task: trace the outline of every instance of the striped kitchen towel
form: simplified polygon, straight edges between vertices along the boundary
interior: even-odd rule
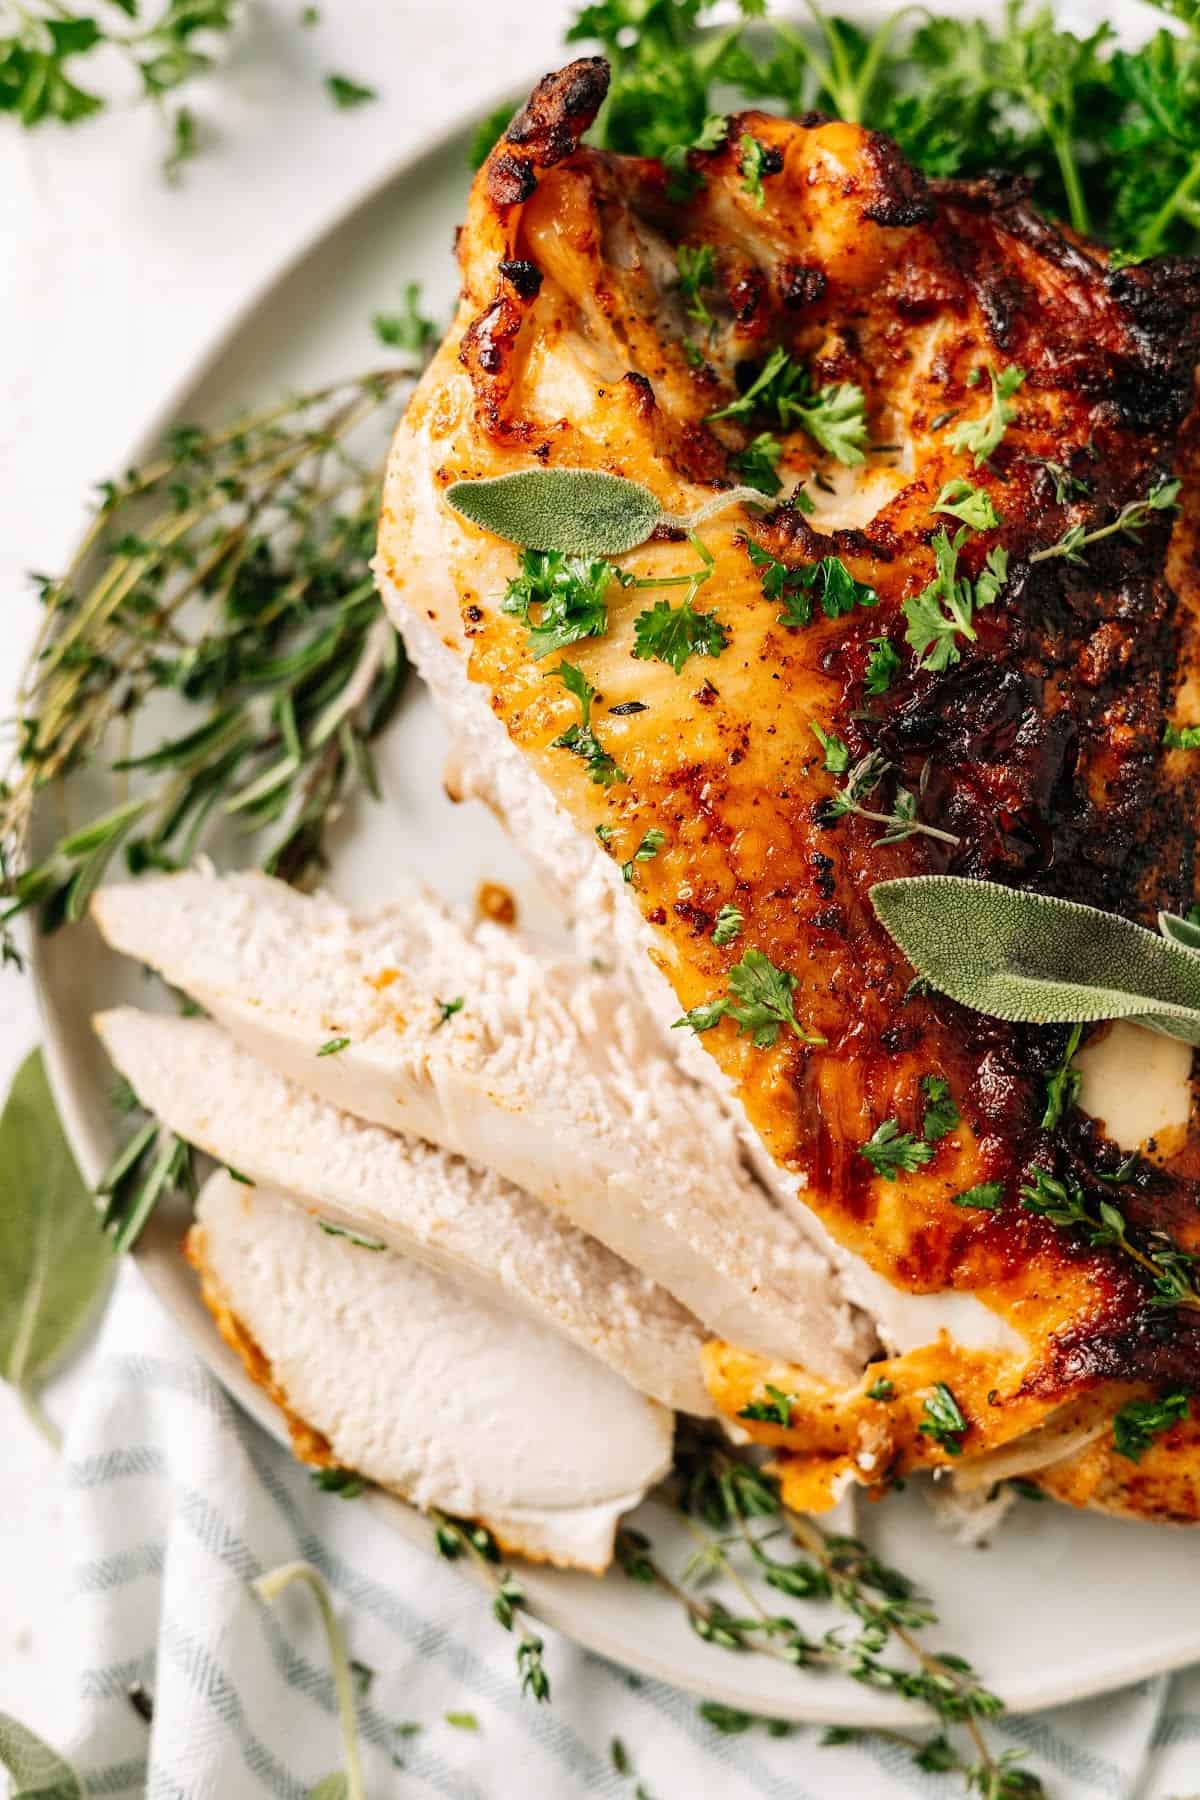
[[[519,1696],[511,1639],[490,1620],[487,1600],[455,1571],[408,1545],[362,1507],[322,1491],[234,1405],[188,1349],[137,1277],[127,1271],[101,1333],[68,1438],[65,1469],[73,1596],[61,1679],[77,1715],[70,1750],[94,1797],[152,1796],[152,1800],[301,1800],[340,1763],[337,1715],[324,1642],[309,1594],[293,1587],[270,1609],[249,1588],[255,1576],[298,1557],[315,1564],[331,1585],[364,1688],[358,1712],[370,1800],[446,1796],[453,1800],[636,1800],[899,1800],[906,1795],[948,1800],[958,1782],[918,1770],[904,1751],[873,1738],[824,1749],[815,1730],[721,1736],[699,1715],[694,1697],[633,1676],[546,1633],[554,1699],[543,1707]],[[1188,1674],[1045,1715],[1001,1721],[1000,1740],[1025,1751],[1055,1800],[1162,1800],[1200,1790],[1200,1674]],[[136,1682],[154,1702],[151,1722],[129,1699]],[[612,1739],[625,1746],[628,1772],[615,1766]]]

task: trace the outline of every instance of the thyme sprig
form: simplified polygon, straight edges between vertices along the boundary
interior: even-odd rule
[[[835,790],[825,809],[828,822],[850,815],[883,825],[886,829],[876,841],[877,846],[898,843],[918,833],[956,847],[961,840],[954,834],[922,821],[916,816],[917,798],[904,786],[897,786],[892,809],[887,812],[871,809],[864,805],[892,769],[890,762],[879,750],[870,752],[846,772],[846,780]],[[829,767],[828,752],[825,767]]]
[[[960,1774],[967,1790],[1001,1800],[1042,1800],[1040,1780],[1009,1755],[993,1753],[982,1727],[1004,1709],[964,1658],[927,1648],[918,1635],[937,1619],[908,1579],[884,1563],[859,1539],[834,1533],[782,1504],[777,1483],[749,1460],[741,1458],[709,1435],[688,1429],[678,1451],[673,1493],[697,1548],[678,1577],[665,1571],[645,1534],[626,1526],[618,1536],[618,1560],[629,1578],[659,1587],[682,1606],[692,1630],[704,1641],[735,1652],[763,1654],[798,1669],[839,1671],[859,1684],[911,1700],[933,1711],[940,1730],[929,1740],[888,1731],[876,1733],[904,1746],[920,1767]],[[776,1610],[778,1594],[789,1600],[831,1603],[856,1623],[811,1635],[792,1613]],[[725,1583],[737,1605],[704,1591],[719,1581]],[[949,1734],[961,1731],[966,1739],[960,1748]],[[902,1654],[884,1659],[889,1647]]]
[[[512,1573],[501,1565],[500,1549],[490,1531],[480,1525],[453,1517],[435,1508],[429,1508],[429,1516],[434,1524],[435,1544],[439,1554],[451,1562],[465,1555],[482,1569],[492,1590],[492,1612],[498,1623],[507,1631],[518,1630],[516,1657],[521,1691],[540,1703],[550,1700],[550,1682],[543,1660],[544,1640],[527,1628],[520,1616],[525,1606],[525,1595]]]
[[[295,883],[321,864],[327,830],[355,789],[378,792],[369,746],[390,716],[406,669],[399,638],[380,612],[371,573],[380,471],[355,446],[365,427],[411,378],[410,367],[393,367],[319,389],[214,430],[182,425],[168,434],[163,455],[101,487],[99,504],[75,556],[60,578],[36,577],[45,617],[18,700],[15,746],[0,791],[0,952],[13,961],[12,918],[35,908],[44,930],[78,917],[118,850],[131,871],[180,868],[191,860],[221,820],[264,833],[258,856],[266,870]],[[29,859],[31,821],[38,794],[94,762],[122,773],[131,787],[115,808],[62,835],[33,862]],[[154,698],[167,691],[184,701],[196,721],[148,750],[134,744],[134,729]]]
[[[1156,1308],[1181,1306],[1200,1311],[1200,1259],[1178,1247],[1167,1235],[1157,1232],[1144,1233],[1144,1244],[1133,1240],[1124,1212],[1109,1199],[1092,1200],[1070,1175],[1061,1179],[1040,1168],[1034,1168],[1030,1182],[1020,1188],[1020,1205],[1027,1211],[1045,1218],[1061,1229],[1078,1231],[1092,1248],[1115,1248],[1152,1280],[1150,1305]]]

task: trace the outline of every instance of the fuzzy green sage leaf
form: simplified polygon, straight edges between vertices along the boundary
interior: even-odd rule
[[[1013,890],[997,884],[950,876],[923,876],[878,883],[871,890],[872,905],[886,929],[925,981],[965,1006],[1002,1020],[1041,1023],[1070,1023],[1125,1019],[1194,1045],[1200,1045],[1200,951],[1174,936],[1163,936],[1104,911],[1070,901]]]
[[[114,1260],[88,1187],[82,1182],[60,1124],[39,1052],[31,1053],[19,1070],[0,1118],[0,1376],[13,1385],[38,1427],[54,1441],[57,1435],[36,1404],[39,1381],[75,1341],[110,1278]]]
[[[598,470],[562,469],[532,469],[491,478],[456,482],[446,491],[449,504],[467,519],[507,541],[528,549],[594,556],[618,556],[644,543],[664,515],[656,496],[639,483]]]
[[[10,1800],[84,1800],[84,1789],[81,1779],[63,1758],[30,1730],[8,1715],[0,1712],[0,1767],[11,1777]]]

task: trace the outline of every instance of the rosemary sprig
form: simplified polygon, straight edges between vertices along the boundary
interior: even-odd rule
[[[519,1616],[526,1605],[524,1592],[510,1571],[501,1566],[500,1550],[492,1534],[483,1526],[453,1517],[435,1508],[430,1508],[437,1551],[446,1560],[453,1561],[464,1555],[474,1560],[484,1572],[492,1589],[492,1611],[497,1622],[508,1632],[518,1627],[516,1659],[521,1691],[540,1703],[550,1700],[550,1681],[543,1662],[544,1640],[526,1627]]]
[[[101,487],[100,503],[70,568],[59,579],[37,578],[46,616],[19,699],[15,746],[0,794],[0,932],[0,953],[17,960],[10,921],[36,908],[43,930],[79,917],[113,857],[121,850],[131,872],[187,865],[222,820],[265,834],[257,850],[262,867],[294,883],[322,864],[326,831],[356,788],[378,792],[369,746],[391,714],[406,668],[398,636],[380,613],[370,569],[378,493],[378,466],[355,448],[361,431],[412,377],[406,365],[335,384],[212,431],[180,426],[169,435],[162,457]],[[35,801],[42,790],[96,761],[123,773],[134,785],[118,806],[61,837],[31,864],[28,847]],[[149,750],[132,746],[138,716],[163,691],[194,708],[195,723]]]
[[[705,1641],[733,1651],[764,1654],[799,1669],[834,1669],[875,1690],[897,1694],[934,1711],[940,1731],[929,1740],[890,1732],[879,1733],[907,1748],[919,1767],[960,1774],[968,1791],[1000,1800],[1042,1800],[1042,1783],[1008,1755],[993,1753],[982,1726],[1004,1709],[962,1657],[926,1648],[918,1635],[936,1617],[905,1576],[883,1563],[858,1539],[833,1533],[783,1505],[776,1481],[705,1433],[687,1431],[677,1454],[674,1495],[698,1548],[677,1578],[662,1569],[645,1534],[626,1527],[618,1537],[618,1558],[627,1576],[667,1591],[684,1609],[692,1629]],[[771,1595],[832,1604],[858,1622],[856,1631],[841,1626],[812,1637],[792,1614],[777,1611]],[[737,1595],[737,1611],[723,1600],[697,1591],[720,1579]],[[882,1659],[890,1644],[904,1652],[904,1661]],[[949,1735],[958,1730],[966,1735],[961,1750]],[[800,1555],[779,1555],[781,1540]]]

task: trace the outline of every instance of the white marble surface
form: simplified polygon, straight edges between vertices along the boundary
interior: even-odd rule
[[[207,142],[179,188],[167,188],[158,174],[159,132],[149,108],[120,107],[70,131],[51,125],[27,135],[0,119],[0,344],[0,711],[5,717],[37,614],[24,571],[58,568],[78,531],[90,484],[121,465],[126,446],[250,294],[294,251],[442,121],[486,109],[504,89],[553,64],[569,9],[567,0],[327,0],[316,28],[299,28],[299,0],[247,0],[244,25],[226,67],[194,100]],[[52,1737],[61,1706],[56,1664],[57,1596],[72,1550],[61,1538],[52,1455],[29,1426],[9,1390],[0,1389],[0,1706]],[[26,981],[0,972],[0,1088],[38,1035],[35,1005]],[[352,111],[336,111],[321,87],[330,69],[374,86],[380,99]],[[72,1400],[70,1373],[51,1390],[50,1411],[63,1419]]]

